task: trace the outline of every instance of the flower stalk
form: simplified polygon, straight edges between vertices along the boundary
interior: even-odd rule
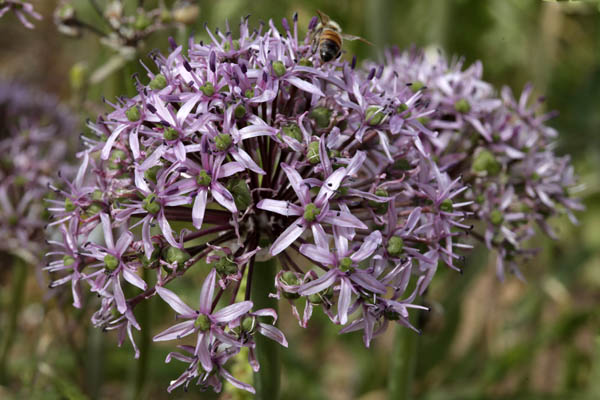
[[[256,337],[256,357],[260,365],[259,371],[254,373],[254,387],[256,391],[255,400],[278,400],[280,396],[280,382],[281,374],[280,345],[277,343],[263,336]],[[278,267],[278,263],[276,258],[272,258],[268,261],[256,262],[253,265],[254,271],[261,279],[255,279],[252,283],[252,293],[251,298],[256,308],[269,308],[278,311],[278,300],[269,296],[273,291],[273,283],[275,279]],[[246,284],[250,285],[250,281]]]

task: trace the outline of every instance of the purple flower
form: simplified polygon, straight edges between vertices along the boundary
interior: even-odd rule
[[[200,362],[205,371],[210,372],[213,368],[211,357],[211,349],[221,343],[236,347],[242,347],[241,343],[235,338],[226,333],[224,329],[228,324],[252,309],[252,301],[246,301],[232,304],[213,313],[212,305],[216,276],[216,270],[212,269],[202,286],[198,310],[194,310],[188,306],[173,292],[160,286],[156,287],[157,294],[177,312],[179,318],[187,320],[177,324],[157,335],[152,340],[157,341],[164,341],[182,338],[193,333],[197,334],[196,344],[193,354],[199,357]]]
[[[25,18],[28,16],[38,20],[42,20],[42,16],[34,10],[33,6],[28,2],[24,2],[20,0],[3,0],[0,4],[0,18],[9,11],[12,10],[16,15],[20,21],[25,27],[29,29],[33,29],[34,25]]]

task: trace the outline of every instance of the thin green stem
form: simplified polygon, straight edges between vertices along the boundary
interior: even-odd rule
[[[396,331],[396,336],[391,361],[391,365],[388,386],[388,400],[408,400],[413,398],[413,382],[415,374],[418,354],[419,334],[412,330],[403,326],[399,325],[395,327]]]
[[[256,356],[260,364],[260,371],[254,374],[254,386],[256,390],[255,400],[277,400],[280,396],[280,345],[274,341],[267,338],[261,335],[255,335],[256,347]],[[253,266],[253,270],[251,298],[254,303],[254,309],[271,308],[277,311],[277,300],[269,297],[269,293],[274,291],[273,284],[277,270],[277,258],[272,258],[271,260],[263,262],[255,262]]]
[[[14,260],[12,282],[11,281],[12,290],[10,308],[7,310],[8,314],[8,321],[7,326],[0,344],[0,384],[7,384],[9,377],[9,372],[7,369],[7,361],[9,357],[12,346],[14,342],[17,329],[18,321],[23,302],[25,285],[27,278],[27,273],[28,265],[21,259],[15,256]]]

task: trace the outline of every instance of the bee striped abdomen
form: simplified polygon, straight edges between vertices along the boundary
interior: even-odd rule
[[[333,30],[329,29],[325,29],[322,33],[319,39],[319,53],[322,61],[327,62],[338,57],[341,51],[342,39],[339,33]]]

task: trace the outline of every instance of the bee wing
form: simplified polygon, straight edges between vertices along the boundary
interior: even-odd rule
[[[365,39],[361,37],[352,35],[344,34],[341,35],[344,40],[353,41],[358,40],[363,42],[369,45],[373,46],[373,43],[372,43]]]
[[[324,13],[319,10],[316,11],[319,17],[322,24],[325,25],[331,20],[329,16],[328,15]]]

